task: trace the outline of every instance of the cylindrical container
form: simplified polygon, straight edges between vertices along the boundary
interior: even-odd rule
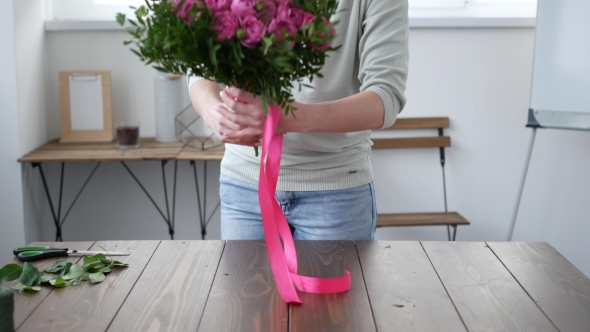
[[[118,149],[127,149],[138,148],[139,146],[140,129],[139,122],[122,122],[114,124],[116,128],[117,144]]]
[[[182,95],[183,81],[180,76],[159,74],[155,79],[155,97],[156,129],[156,142],[174,142],[178,141],[175,130],[175,118],[182,110]]]

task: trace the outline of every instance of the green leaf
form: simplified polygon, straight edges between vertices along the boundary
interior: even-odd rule
[[[95,262],[99,262],[103,259],[106,259],[105,255],[101,253],[91,256],[84,256],[83,261],[85,266],[86,265]]]
[[[59,288],[66,287],[67,285],[66,281],[61,277],[57,277],[55,280],[51,280],[50,282],[54,287]]]
[[[130,265],[128,264],[117,261],[113,261],[113,267],[127,267]]]
[[[44,283],[50,282],[52,280],[56,278],[54,275],[46,273],[43,273],[41,277],[41,282]]]
[[[64,259],[60,259],[53,263],[53,264],[49,269],[45,269],[44,271],[50,273],[60,273],[67,267],[72,265],[73,261],[71,260]]]
[[[101,271],[106,265],[99,261],[97,262],[95,262],[85,265],[82,267],[84,271],[91,273],[93,273]]]
[[[264,37],[262,38],[263,50],[263,55],[265,55],[267,54],[269,49],[272,45],[273,44],[272,39],[273,38],[268,37]]]
[[[35,291],[37,292],[41,290],[41,287],[37,285],[38,286],[28,286],[21,283],[20,283],[11,287],[12,289],[20,291],[28,290],[29,291]]]
[[[147,8],[146,7],[142,5],[135,11],[135,15],[139,18],[147,16],[148,12]]]
[[[19,278],[19,281],[26,286],[35,286],[40,285],[41,281],[41,274],[39,270],[34,266],[27,262],[25,262],[23,266],[23,270]]]
[[[67,274],[70,268],[71,268],[72,264],[71,262],[68,262],[65,267],[61,270],[60,275],[62,276],[66,274],[66,272]]]
[[[122,13],[117,13],[116,18],[116,20],[120,26],[123,26],[125,22],[126,18],[126,15]]]
[[[8,264],[3,267],[0,271],[0,284],[18,279],[21,274],[23,269],[20,265],[16,264]]]
[[[105,280],[106,277],[105,276],[103,272],[99,272],[95,273],[90,273],[89,276],[89,280],[93,283],[99,283]]]
[[[72,265],[68,272],[64,276],[63,274],[63,279],[65,280],[80,279],[82,275],[83,275],[85,271],[82,268],[82,267],[76,264],[74,265]]]
[[[89,273],[85,271],[84,271],[80,277],[80,279],[78,280],[84,281],[88,281],[89,279]]]

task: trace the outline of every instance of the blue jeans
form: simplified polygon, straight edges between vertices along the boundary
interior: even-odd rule
[[[373,240],[376,224],[376,203],[373,182],[366,185],[342,190],[314,191],[277,191],[275,197],[283,211],[296,240]],[[243,182],[221,174],[220,181],[221,215],[221,235],[223,240],[264,240],[264,234],[258,196],[258,186],[250,183]]]

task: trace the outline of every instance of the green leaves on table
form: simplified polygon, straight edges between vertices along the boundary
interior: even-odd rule
[[[107,259],[104,254],[98,254],[93,256],[85,256],[83,259],[83,265],[78,265],[71,260],[61,259],[55,261],[51,267],[41,272],[32,264],[25,262],[22,267],[17,264],[9,264],[0,269],[0,284],[18,279],[21,282],[11,287],[12,289],[20,291],[40,291],[42,283],[49,284],[57,288],[77,285],[84,281],[89,281],[92,283],[98,283],[103,282],[106,278],[106,274],[110,273],[113,268],[127,267],[129,265],[118,261]]]
[[[129,265],[117,261],[113,261],[107,258],[102,254],[98,254],[93,256],[85,256],[83,260],[84,264],[82,267],[83,270],[88,273],[88,279],[93,283],[100,283],[106,279],[105,273],[110,273],[114,267],[126,267]]]
[[[22,272],[22,268],[20,265],[16,264],[9,264],[0,269],[0,284],[18,279]]]
[[[58,259],[49,269],[45,269],[45,272],[50,273],[58,273],[59,275],[63,275],[67,273],[72,265],[74,261],[63,259]]]
[[[42,278],[42,274],[36,267],[26,261],[22,267],[17,264],[9,264],[0,269],[0,284],[5,282],[15,280],[17,279],[21,282],[13,286],[10,288],[21,291],[23,290],[39,291],[41,286]]]

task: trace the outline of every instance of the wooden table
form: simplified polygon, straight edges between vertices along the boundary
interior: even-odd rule
[[[181,142],[165,143],[156,142],[154,138],[140,138],[140,148],[122,150],[117,148],[116,143],[59,143],[59,140],[53,140],[17,160],[22,163],[29,163],[39,170],[51,211],[56,231],[56,241],[62,241],[62,227],[75,203],[99,167],[103,162],[120,162],[144,192],[168,226],[169,234],[172,240],[174,236],[176,182],[178,161],[190,161],[194,171],[195,183],[196,187],[202,238],[206,237],[206,225],[220,205],[217,205],[210,215],[206,214],[205,206],[206,202],[206,183],[207,161],[221,161],[225,151],[224,146],[205,150],[192,148]],[[145,188],[140,180],[133,172],[126,162],[143,160],[161,161],[165,206],[160,207]],[[93,162],[97,163],[79,190],[77,194],[67,209],[62,210],[63,185],[65,169],[65,164],[72,162]],[[42,164],[48,162],[61,162],[61,173],[57,205],[52,199]],[[171,203],[169,199],[165,167],[168,161],[174,161],[173,185]],[[195,161],[204,161],[204,172],[205,176],[203,181],[204,191],[203,199],[201,200]]]
[[[15,323],[19,331],[328,331],[557,331],[590,331],[590,280],[547,243],[425,242],[381,242],[305,241],[297,242],[300,274],[327,277],[341,276],[346,268],[351,272],[352,288],[349,292],[331,295],[301,294],[303,305],[288,305],[281,300],[274,282],[264,243],[259,241],[135,241],[130,242],[78,242],[64,243],[70,248],[99,250],[99,244],[108,250],[127,251],[132,255],[121,260],[130,264],[128,268],[113,271],[103,283],[93,285],[88,282],[61,289],[44,286],[38,294],[17,294],[15,298]],[[53,261],[49,259],[35,263],[40,268],[49,267]]]

